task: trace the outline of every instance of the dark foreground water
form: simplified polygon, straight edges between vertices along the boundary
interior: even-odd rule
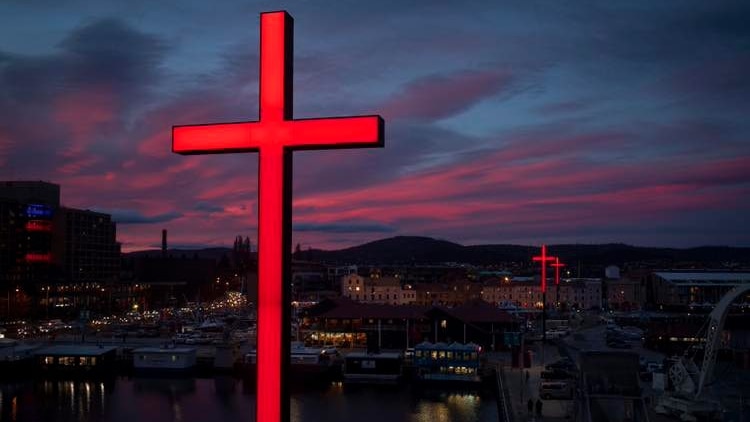
[[[254,388],[243,381],[228,377],[196,379],[173,379],[121,378],[103,382],[93,381],[23,381],[12,383],[0,383],[0,422],[40,422],[49,421],[72,422],[151,422],[254,421]],[[294,392],[291,401],[291,421],[392,422],[458,422],[497,421],[497,408],[492,395],[473,392],[417,391],[407,387],[384,389],[363,388],[351,389],[335,383],[327,387]]]

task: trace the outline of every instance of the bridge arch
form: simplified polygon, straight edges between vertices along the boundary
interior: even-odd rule
[[[738,298],[750,291],[750,284],[744,284],[733,288],[724,295],[709,315],[709,323],[707,329],[706,339],[703,362],[700,373],[696,393],[696,397],[700,395],[705,384],[712,378],[714,366],[716,361],[716,356],[721,338],[721,333],[731,304]]]

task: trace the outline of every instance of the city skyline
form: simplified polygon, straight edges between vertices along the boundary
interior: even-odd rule
[[[565,5],[537,3],[410,6],[345,2],[325,10],[303,1],[285,6],[295,17],[295,118],[375,113],[385,116],[387,147],[382,151],[332,151],[295,155],[294,243],[321,249],[336,249],[396,235],[423,235],[467,244],[488,243],[519,244],[620,242],[648,246],[750,245],[750,230],[742,224],[750,208],[750,124],[744,120],[750,100],[747,19],[750,7],[740,2],[716,6],[699,2]],[[245,120],[257,117],[257,13],[279,6],[225,2],[220,10],[197,1],[174,8],[139,1],[129,4],[73,2],[67,5],[14,3],[0,5],[0,124],[0,180],[47,180],[61,185],[63,205],[112,213],[124,251],[158,247],[162,227],[169,230],[171,246],[230,246],[237,233],[254,238],[257,221],[257,155],[180,157],[170,153],[171,125]]]

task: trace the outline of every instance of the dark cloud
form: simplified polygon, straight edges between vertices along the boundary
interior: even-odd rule
[[[124,92],[132,89],[141,90],[146,85],[156,82],[157,72],[166,51],[166,44],[157,37],[136,31],[122,21],[108,17],[80,27],[61,42],[60,46],[65,52],[62,58],[67,65],[63,72],[68,82],[77,87],[104,82],[114,84]]]
[[[497,94],[508,86],[511,80],[510,73],[501,71],[486,71],[466,70],[446,75],[440,74],[428,76],[411,82],[384,104],[382,108],[386,117],[401,119],[430,120],[437,120],[445,118],[461,113],[481,101]]]
[[[59,43],[57,52],[47,56],[29,56],[13,55],[0,52],[0,87],[4,93],[20,104],[35,104],[48,100],[57,94],[104,84],[111,86],[121,95],[133,97],[135,93],[143,93],[145,87],[155,84],[159,76],[159,68],[167,50],[165,44],[158,37],[141,33],[118,19],[107,18],[84,25],[75,30]]]
[[[196,203],[193,208],[194,210],[198,211],[209,212],[207,213],[216,212],[220,212],[224,210],[225,209],[221,206],[220,206],[206,202],[201,201],[201,202]]]
[[[105,211],[101,211],[112,215],[113,220],[120,224],[147,224],[168,222],[176,219],[182,217],[182,214],[177,212],[170,212],[148,216],[143,214],[139,211],[135,210],[109,210]]]
[[[295,223],[293,229],[294,231],[303,232],[316,232],[339,233],[392,233],[396,231],[395,227],[377,223]]]

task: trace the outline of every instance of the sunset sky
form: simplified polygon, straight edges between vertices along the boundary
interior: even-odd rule
[[[356,0],[279,2],[223,1],[0,1],[0,180],[43,180],[61,184],[63,205],[112,213],[118,224],[118,237],[125,251],[159,246],[161,228],[169,229],[171,247],[230,246],[237,234],[257,236],[257,154],[181,156],[171,153],[171,125],[257,119],[259,12],[286,8],[295,19],[294,116],[300,118],[380,113],[386,120],[385,149],[297,152],[294,161],[294,243],[313,248],[336,248],[396,235],[425,235],[464,243],[588,243],[611,242],[661,246],[750,245],[750,3],[693,1],[512,2],[508,1],[425,2]]]

